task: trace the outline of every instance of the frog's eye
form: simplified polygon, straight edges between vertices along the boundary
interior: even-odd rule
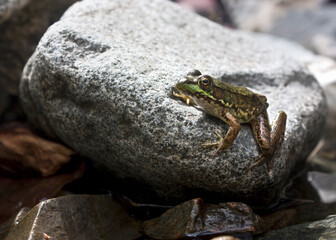
[[[198,83],[200,87],[204,90],[205,90],[211,87],[212,82],[212,78],[211,77],[207,75],[204,75],[200,77]]]

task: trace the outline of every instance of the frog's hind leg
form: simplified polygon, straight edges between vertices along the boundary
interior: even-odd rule
[[[280,111],[272,124],[271,139],[272,152],[273,156],[274,156],[279,149],[283,142],[285,133],[286,125],[287,115],[284,111]],[[267,163],[271,165],[273,158]]]
[[[253,164],[247,169],[249,170],[261,164],[267,160],[267,167],[270,172],[272,161],[277,151],[280,147],[283,141],[286,125],[287,114],[281,110],[273,123],[272,130],[269,124],[267,115],[261,114],[255,119],[250,122],[254,136],[262,152],[262,153],[254,164]]]
[[[271,155],[272,150],[271,137],[271,131],[268,119],[268,115],[261,114],[254,119],[253,119],[250,123],[254,137],[258,144],[262,152],[255,163],[254,163],[246,170],[248,171],[253,168],[258,166],[268,159],[267,158]]]

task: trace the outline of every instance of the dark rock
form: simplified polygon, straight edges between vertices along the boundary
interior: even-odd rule
[[[278,239],[295,240],[299,239],[312,240],[321,239],[328,240],[332,240],[336,238],[336,217],[330,217],[319,221],[308,223],[296,225],[289,227],[273,231],[268,233],[263,236],[256,238],[259,240],[271,240]]]
[[[34,51],[39,40],[48,27],[59,18],[68,7],[77,0],[62,0],[57,2],[49,0],[44,1],[34,0],[13,0],[11,1],[2,1],[0,4],[0,83],[0,89],[4,89],[8,93],[15,96],[18,96],[18,88],[21,75],[23,68],[28,59]]]
[[[261,219],[256,215],[252,211],[246,204],[234,202],[222,203],[218,205],[206,204],[200,199],[193,199],[175,207],[167,211],[159,217],[154,219],[148,220],[143,223],[144,231],[147,235],[155,239],[183,239],[187,237],[196,237],[207,236],[207,237],[226,234],[241,233],[260,233],[261,223]]]
[[[277,198],[295,164],[302,162],[317,143],[325,120],[326,106],[322,89],[300,59],[272,49],[274,40],[260,42],[255,35],[227,29],[183,9],[167,1],[140,1],[122,0],[96,2],[88,0],[77,4],[68,10],[60,21],[52,26],[43,37],[36,51],[26,66],[21,83],[21,99],[30,120],[49,134],[60,139],[84,156],[91,158],[95,166],[120,179],[136,181],[147,187],[163,200],[179,202],[195,197],[237,199],[257,205],[269,204]],[[187,106],[180,101],[172,98],[171,89],[179,79],[195,68],[227,82],[252,88],[257,92],[266,95],[270,106],[268,110],[271,122],[278,111],[284,110],[288,115],[285,141],[275,158],[270,176],[264,164],[244,174],[260,153],[249,126],[243,125],[238,137],[229,149],[213,157],[211,150],[198,147],[204,142],[217,140],[213,130],[227,130],[227,125],[218,119],[212,118],[195,108]],[[147,192],[143,189],[142,194],[150,197]],[[128,188],[129,193],[135,192]]]
[[[17,11],[23,8],[29,1],[30,0],[5,0],[0,3],[0,24],[4,21],[12,16]]]
[[[83,240],[88,239],[92,240],[99,239],[104,239],[108,240],[113,239],[133,240],[141,236],[138,232],[140,225],[138,221],[129,216],[127,212],[116,202],[107,195],[71,195],[47,200],[40,203],[33,208],[23,217],[17,220],[16,224],[12,226],[5,240],[29,239],[34,240],[47,239],[46,236],[48,236],[52,239],[78,239]]]
[[[19,83],[23,68],[28,59],[34,51],[40,38],[49,26],[58,19],[67,8],[77,0],[61,0],[56,2],[51,0],[46,0],[42,1],[36,0],[6,0],[0,2],[0,96],[0,121],[19,120],[24,120],[25,118],[18,100],[18,94]]]

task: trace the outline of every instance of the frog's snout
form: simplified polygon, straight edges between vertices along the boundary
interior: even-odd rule
[[[185,77],[182,78],[177,81],[176,87],[177,86],[181,84],[184,83],[189,79]]]

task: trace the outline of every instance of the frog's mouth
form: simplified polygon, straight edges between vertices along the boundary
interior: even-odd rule
[[[179,90],[175,85],[173,88],[172,86],[172,95],[177,96],[175,95],[183,94],[183,92],[180,88]]]

